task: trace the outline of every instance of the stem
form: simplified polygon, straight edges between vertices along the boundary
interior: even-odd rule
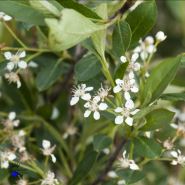
[[[0,51],[12,51],[23,50],[33,52],[52,52],[48,49],[40,48],[33,48],[25,47],[27,48],[22,47],[24,48],[12,47],[5,47],[0,49],[2,50]]]
[[[11,163],[15,165],[20,166],[20,167],[28,170],[38,174],[42,176],[43,175],[39,172],[41,171],[37,171],[39,170],[33,168],[26,165],[21,164],[14,161],[8,161]]]
[[[8,25],[7,23],[3,22],[3,24],[12,36],[23,48],[27,48],[27,47],[16,35],[13,31]]]
[[[95,180],[93,183],[90,184],[93,185],[103,184],[104,181],[107,174],[111,169],[120,152],[125,144],[126,144],[127,140],[123,139],[122,140],[122,141],[117,147],[113,154],[111,155],[107,164],[105,168]]]

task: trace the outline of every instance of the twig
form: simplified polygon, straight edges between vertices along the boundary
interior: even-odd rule
[[[113,154],[111,155],[109,160],[105,168],[95,180],[91,185],[97,185],[103,182],[104,181],[107,174],[111,169],[120,152],[125,144],[126,144],[127,140],[125,139],[122,140],[122,141],[117,147]]]

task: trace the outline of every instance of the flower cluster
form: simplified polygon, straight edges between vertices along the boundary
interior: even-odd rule
[[[105,98],[108,97],[108,93],[110,89],[101,87],[95,94],[96,94],[94,97],[90,95],[92,94],[88,93],[93,90],[93,87],[87,87],[86,84],[81,84],[79,85],[73,89],[73,96],[70,102],[71,105],[75,105],[79,100],[80,98],[86,101],[86,102],[84,105],[85,108],[87,109],[84,114],[84,117],[89,117],[92,112],[93,114],[93,116],[95,120],[101,119],[100,118],[100,111],[103,111],[107,109],[108,107],[107,103],[105,103]]]
[[[45,178],[42,180],[41,185],[55,185],[59,184],[59,181],[55,178],[55,174],[53,172],[49,171],[47,172],[49,173],[47,173]]]

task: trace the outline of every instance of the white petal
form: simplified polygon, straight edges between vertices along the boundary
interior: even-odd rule
[[[145,40],[147,43],[148,44],[153,44],[154,42],[154,38],[151,36],[147,36],[145,39]]]
[[[97,111],[95,111],[93,115],[93,116],[95,120],[99,120],[100,118],[100,113]]]
[[[46,140],[43,140],[42,142],[42,146],[45,150],[46,149],[50,148],[51,144],[50,141]]]
[[[177,158],[178,157],[178,153],[175,151],[171,151],[170,153],[173,157]]]
[[[17,82],[17,88],[20,88],[21,87],[21,83],[19,79]]]
[[[139,170],[138,164],[137,166],[135,163],[136,162],[132,162],[130,165],[130,169],[135,170]]]
[[[16,117],[16,113],[14,112],[10,112],[8,116],[9,120],[14,120]]]
[[[114,111],[118,113],[119,113],[123,111],[123,108],[119,107],[117,107]]]
[[[122,89],[118,84],[117,87],[116,85],[113,89],[113,92],[116,93],[120,92]]]
[[[125,120],[126,123],[130,126],[134,125],[133,124],[133,118],[129,117],[128,116]]]
[[[127,60],[128,59],[124,56],[121,56],[120,59],[122,63],[125,63]]]
[[[12,17],[8,15],[4,15],[3,18],[5,21],[8,21],[12,19]]]
[[[166,38],[167,36],[163,33],[165,32],[160,31],[158,33],[157,31],[156,38],[158,41],[164,41]]]
[[[13,70],[15,65],[14,64],[13,62],[9,62],[6,67],[7,67],[8,70],[11,71]]]
[[[120,179],[117,183],[117,185],[125,185],[126,183],[126,182],[123,178],[121,181]]]
[[[174,123],[170,124],[171,127],[175,129],[179,128],[178,127],[178,125]]]
[[[133,71],[130,71],[128,75],[129,79],[133,79],[134,78],[134,74]],[[134,82],[135,84],[135,79]]]
[[[126,154],[127,152],[128,151],[124,150],[122,155],[124,159],[126,158]]]
[[[178,163],[178,162],[174,160],[170,163],[173,165],[177,165]]]
[[[136,62],[133,66],[133,68],[136,72],[137,71],[140,69],[140,64]]]
[[[87,101],[91,99],[91,95],[88,93],[87,93],[82,96],[81,97],[82,99]]]
[[[140,55],[142,60],[144,61],[148,56],[149,55],[145,52],[142,52]]]
[[[97,103],[101,100],[100,96],[95,96],[93,99],[93,101]]]
[[[26,52],[24,51],[19,52],[18,54],[20,58],[24,58],[26,56]]]
[[[131,58],[131,62],[135,62],[138,58],[139,57],[138,53],[134,53]]]
[[[87,87],[86,89],[85,87],[85,91],[91,91],[95,88],[91,87]]]
[[[131,115],[135,115],[136,113],[140,111],[140,109],[135,109],[134,111],[130,112]]]
[[[131,98],[129,92],[125,92],[124,95],[124,96],[126,100],[130,100]]]
[[[10,52],[6,52],[5,51],[4,56],[7,60],[10,60],[12,57],[12,53]]]
[[[156,50],[154,45],[151,45],[146,48],[146,49],[148,53],[154,53],[155,51]]]
[[[77,102],[78,104],[79,99],[80,98],[75,96],[73,97],[72,98],[70,102],[71,107],[72,106],[76,104]]]
[[[125,107],[129,109],[133,109],[134,107],[134,102],[130,99],[131,100],[127,100],[125,104]]]
[[[139,90],[137,86],[133,86],[131,89],[132,92],[137,93]]]
[[[20,121],[19,120],[15,120],[14,122],[13,120],[13,125],[14,127],[18,127],[20,123]]]
[[[53,164],[54,163],[56,162],[56,157],[52,154],[50,155],[52,159]]]
[[[7,161],[2,161],[1,164],[1,168],[3,168],[7,169],[9,166],[9,162]]]
[[[24,61],[19,61],[18,63],[18,67],[22,69],[28,68],[27,67],[27,63]]]
[[[117,178],[118,177],[115,171],[110,171],[107,173],[108,177],[113,178]]]
[[[16,159],[16,155],[14,153],[10,153],[8,156],[8,160],[12,161]]]
[[[106,110],[108,107],[109,106],[105,103],[100,103],[99,108],[99,110]]]
[[[85,119],[87,116],[88,118],[91,113],[91,111],[90,110],[86,110],[84,114]]]
[[[117,79],[115,80],[116,84],[123,84],[123,80],[119,79]]]
[[[115,124],[122,124],[123,122],[123,116],[116,116],[115,120]]]
[[[89,108],[90,106],[90,102],[86,102],[84,105],[85,108]]]

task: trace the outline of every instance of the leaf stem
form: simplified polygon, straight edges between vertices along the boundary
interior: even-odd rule
[[[13,31],[8,25],[7,23],[3,22],[3,24],[6,28],[8,31],[12,36],[23,48],[27,48],[27,47],[16,35]]]

